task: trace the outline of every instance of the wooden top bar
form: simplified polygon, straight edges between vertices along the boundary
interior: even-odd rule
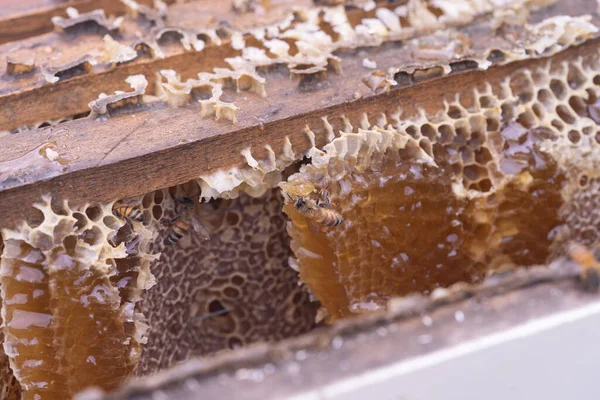
[[[2,227],[9,227],[32,215],[29,206],[45,194],[77,204],[112,201],[185,182],[218,169],[239,166],[244,160],[239,151],[250,146],[256,160],[266,157],[265,145],[270,145],[276,154],[281,154],[285,138],[289,138],[296,153],[306,151],[311,145],[303,130],[309,125],[321,143],[326,139],[321,117],[328,116],[334,128],[341,129],[340,115],[345,114],[356,127],[363,113],[375,118],[383,111],[401,107],[410,112],[415,105],[432,110],[441,105],[444,97],[451,100],[455,93],[471,93],[473,88],[486,82],[497,84],[517,68],[545,63],[546,59],[530,59],[491,66],[487,71],[469,70],[470,64],[457,62],[450,64],[452,72],[441,77],[433,67],[423,78],[403,71],[414,71],[414,48],[408,43],[390,42],[377,47],[341,50],[335,53],[341,58],[342,73],[328,72],[325,78],[291,79],[286,66],[273,66],[258,71],[266,80],[267,97],[263,98],[251,92],[226,92],[222,100],[234,102],[238,108],[238,124],[200,117],[200,105],[194,102],[176,109],[162,103],[124,109],[107,118],[96,119],[86,118],[66,122],[47,128],[0,134],[0,217]],[[30,116],[43,109],[55,110],[63,105],[56,99],[66,97],[77,113],[88,100],[77,95],[97,83],[114,82],[122,90],[130,90],[124,80],[129,74],[144,73],[147,77],[173,64],[192,72],[215,66],[224,58],[221,47],[209,46],[201,52],[187,52],[160,60],[143,61],[120,65],[104,73],[93,73],[17,92],[14,86],[5,92],[12,104]],[[491,33],[488,21],[478,21],[457,31],[471,38],[471,45],[467,60],[480,57],[491,48],[510,48],[511,43]],[[538,21],[553,15],[593,15],[592,23],[600,24],[594,3],[579,0],[559,3],[536,12],[529,21]],[[373,71],[362,66],[365,58],[376,62],[378,70],[387,71],[391,66],[401,69],[396,77],[400,84],[387,92],[375,92],[362,83],[362,78]],[[598,52],[598,39],[593,39],[552,56],[558,60]],[[50,145],[59,154],[56,162],[39,155],[44,145]],[[0,94],[9,86],[0,84]]]
[[[5,43],[51,32],[54,27],[50,19],[55,16],[65,16],[67,7],[72,7],[76,8],[81,12],[87,12],[96,9],[104,9],[107,15],[115,14],[120,15],[124,14],[126,10],[125,5],[119,0],[69,0],[65,1],[55,0],[23,0],[19,1],[9,0],[4,0],[0,12],[0,43]],[[142,0],[138,3],[147,4],[151,4],[152,0]]]

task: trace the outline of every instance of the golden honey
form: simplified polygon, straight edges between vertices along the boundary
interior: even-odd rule
[[[474,93],[475,103],[466,108],[457,100],[446,104],[444,113],[428,116],[424,113],[407,117],[390,112],[372,126],[364,116],[360,129],[341,133],[322,151],[313,149],[313,160],[281,186],[288,197],[313,196],[322,190],[328,191],[336,211],[342,214],[345,223],[337,227],[320,226],[295,210],[292,202],[283,209],[291,218],[292,246],[300,268],[301,279],[334,319],[385,307],[388,298],[414,292],[427,293],[460,281],[476,282],[493,270],[544,263],[561,254],[566,242],[577,241],[590,245],[600,240],[596,228],[583,228],[582,220],[598,219],[589,208],[592,202],[587,189],[596,182],[598,150],[596,107],[598,88],[591,72],[596,62],[586,66],[578,60],[528,71],[519,70],[498,88]]]

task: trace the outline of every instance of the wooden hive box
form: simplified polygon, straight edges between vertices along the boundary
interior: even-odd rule
[[[383,324],[406,324],[425,307],[452,307],[465,298],[455,295],[489,290],[487,275],[537,265],[554,265],[501,285],[500,296],[516,296],[521,302],[547,282],[577,291],[571,281],[580,274],[593,287],[599,231],[600,89],[597,3],[588,1],[520,1],[466,0],[350,1],[274,0],[191,1],[73,0],[61,2],[9,0],[0,13],[0,295],[3,319],[0,392],[7,399],[64,399],[92,385],[110,392],[131,377],[154,374],[194,357],[220,353],[212,364],[177,376],[215,375],[219,368],[274,362],[263,352],[333,346],[337,332],[374,331]],[[398,298],[415,292],[422,296],[412,309],[397,311]],[[149,377],[143,391],[166,390],[173,380]],[[565,300],[565,308],[594,300],[582,294]],[[129,396],[131,385],[109,396]],[[272,343],[298,336],[282,344],[246,346],[255,343]],[[105,395],[90,391],[81,398]],[[440,295],[453,301],[435,303]]]

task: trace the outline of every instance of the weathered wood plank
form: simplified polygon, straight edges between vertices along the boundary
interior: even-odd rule
[[[39,35],[50,32],[54,29],[51,18],[55,16],[65,17],[67,7],[74,7],[83,13],[97,9],[104,9],[107,15],[121,15],[125,13],[126,8],[120,0],[72,0],[68,1],[52,0],[28,0],[22,1],[4,0],[0,12],[0,43],[6,43]],[[139,2],[143,4],[151,4],[151,0],[140,0]]]
[[[53,84],[48,83],[42,73],[43,69],[54,68],[81,59],[83,55],[104,49],[103,32],[83,30],[73,34],[53,33],[0,46],[0,130],[9,130],[88,112],[88,103],[97,98],[100,93],[111,93],[117,90],[128,90],[128,86],[124,81],[128,75],[144,74],[149,81],[148,93],[154,93],[157,73],[163,69],[174,69],[185,79],[196,76],[198,72],[212,71],[216,67],[228,67],[225,58],[241,55],[241,51],[233,49],[227,39],[220,45],[210,44],[201,52],[186,52],[179,43],[166,43],[163,47],[166,54],[165,59],[140,57],[128,63],[115,66],[102,63],[92,67],[92,72],[60,80]],[[170,18],[186,13],[196,18],[188,17],[186,24],[196,23],[206,28],[217,28],[222,20],[243,31],[256,26],[256,21],[246,14],[232,16],[228,4],[207,12],[207,2],[172,5],[169,9]],[[509,48],[514,45],[501,36],[491,34],[487,21],[465,29],[464,34],[472,43],[469,51],[476,55],[490,48]],[[564,1],[534,14],[531,18],[532,23],[549,15],[578,15],[596,13],[593,5],[581,1],[569,6]],[[35,59],[36,66],[33,72],[20,75],[7,74],[8,65],[5,58],[16,55]],[[124,31],[116,38],[124,44],[137,41],[137,30],[141,28],[145,35],[149,35],[145,27],[132,23],[124,23]],[[291,8],[287,1],[269,14],[269,23],[281,20]],[[417,63],[426,64],[427,60],[415,60],[412,52],[406,51],[403,55],[403,62],[393,65],[402,69]],[[349,18],[356,18],[360,13],[356,10],[349,12]],[[376,54],[378,49],[372,49]],[[31,111],[34,106],[36,111]]]
[[[493,66],[486,71],[462,71],[432,80],[406,74],[396,76],[402,83],[387,93],[375,93],[362,82],[362,78],[372,70],[363,67],[363,59],[367,57],[377,63],[377,68],[384,71],[391,67],[398,67],[401,71],[414,69],[414,47],[407,43],[391,42],[380,47],[338,51],[343,69],[343,74],[329,72],[326,78],[307,81],[290,80],[287,66],[272,66],[261,72],[266,78],[266,99],[249,92],[238,93],[226,92],[225,101],[234,101],[239,108],[237,125],[200,117],[200,106],[195,103],[179,108],[170,108],[162,103],[118,113],[105,120],[82,119],[63,123],[55,127],[0,136],[0,217],[7,228],[27,216],[27,206],[48,192],[58,199],[68,199],[76,204],[87,202],[110,201],[185,182],[217,169],[240,165],[243,159],[239,151],[250,146],[256,159],[266,156],[264,146],[268,144],[279,154],[287,135],[296,152],[306,151],[310,144],[303,131],[308,124],[323,140],[324,128],[320,117],[344,114],[357,124],[363,112],[375,117],[383,110],[392,110],[400,106],[409,111],[416,104],[432,110],[440,106],[444,96],[469,93],[474,86],[484,82],[497,83],[518,68],[547,62],[534,59]],[[128,75],[141,72],[151,75],[161,68],[180,67],[188,72],[215,67],[223,57],[223,47],[208,46],[202,53],[183,53],[164,60],[141,61],[119,66],[105,73],[85,75],[34,90],[14,92],[25,100],[11,100],[10,105],[21,114],[31,115],[42,110],[55,110],[60,116],[82,110],[89,99],[81,96],[101,84],[105,92],[107,82],[119,83],[118,89],[126,89],[123,82]],[[512,42],[492,34],[487,20],[475,23],[457,32],[470,38],[471,46],[464,58],[480,57],[491,48],[511,48]],[[571,15],[594,14],[593,22],[598,24],[595,5],[583,0],[567,3],[563,2],[535,13],[529,20],[534,21],[553,15]],[[595,53],[599,42],[595,39],[553,57],[559,59]],[[63,164],[51,163],[37,153],[41,146],[52,142]],[[457,71],[466,65],[455,64]],[[24,159],[28,164],[26,169],[21,165]]]
[[[445,97],[453,97],[454,93],[470,94],[473,84],[487,82],[497,84],[516,69],[547,62],[543,59],[516,62],[484,71],[465,72],[357,99],[351,99],[357,88],[348,81],[346,75],[332,75],[327,81],[326,87],[314,92],[296,90],[291,82],[284,79],[277,80],[277,92],[271,95],[277,99],[276,107],[270,99],[253,98],[239,113],[239,125],[233,125],[199,118],[199,110],[194,106],[175,109],[164,107],[149,113],[122,114],[103,122],[80,120],[65,123],[60,126],[2,138],[3,147],[10,150],[3,154],[0,169],[5,172],[13,168],[10,160],[49,142],[55,142],[61,157],[71,161],[55,176],[29,176],[24,173],[19,176],[20,181],[4,183],[4,189],[0,194],[0,214],[4,226],[11,226],[28,215],[28,209],[22,206],[37,201],[42,194],[50,193],[55,198],[68,199],[76,204],[110,201],[185,182],[217,169],[240,165],[243,160],[239,151],[251,145],[256,158],[266,157],[263,145],[269,144],[279,155],[287,135],[296,151],[306,151],[311,144],[302,131],[308,125],[323,136],[321,116],[345,114],[351,121],[358,121],[363,112],[376,117],[383,109],[391,110],[401,105],[408,110],[416,104],[439,107]],[[555,56],[556,60],[580,56],[598,51],[599,41],[593,40],[581,46],[569,49]],[[30,171],[37,167],[32,165]]]
[[[157,73],[163,69],[175,69],[184,79],[195,77],[197,73],[211,71],[215,68],[227,68],[226,58],[242,55],[242,51],[233,49],[228,39],[224,39],[220,45],[210,41],[203,51],[186,51],[178,41],[161,41],[161,49],[165,54],[165,58],[141,56],[125,64],[115,66],[102,62],[91,67],[91,71],[49,84],[42,71],[58,68],[80,60],[85,56],[100,52],[104,49],[103,37],[107,32],[103,29],[86,29],[82,28],[70,33],[51,33],[0,46],[0,130],[9,130],[63,117],[89,112],[88,103],[97,98],[99,94],[129,89],[124,80],[128,75],[145,74],[150,83],[148,94],[154,91]],[[165,27],[175,26],[185,28],[194,27],[208,30],[226,26],[245,32],[253,28],[280,22],[290,15],[293,6],[309,6],[312,0],[291,1],[287,0],[273,7],[265,17],[257,21],[253,14],[236,14],[231,12],[231,1],[225,1],[214,4],[207,2],[195,2],[171,5],[168,12]],[[139,36],[150,38],[156,33],[149,24],[128,19],[123,22],[120,32],[112,34],[120,43],[132,46],[139,41]],[[35,59],[35,69],[30,73],[18,75],[9,75],[6,57],[16,56]],[[32,114],[31,109],[35,103],[36,112]],[[358,10],[349,13],[359,15]],[[402,4],[402,0],[391,4]],[[252,35],[246,35],[249,41]]]

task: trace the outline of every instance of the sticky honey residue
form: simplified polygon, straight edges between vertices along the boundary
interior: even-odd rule
[[[467,108],[458,101],[446,103],[444,112],[429,117],[422,113],[406,119],[390,112],[393,123],[388,123],[384,114],[374,126],[365,117],[356,133],[346,119],[345,130],[321,151],[315,148],[311,152],[313,161],[281,186],[290,201],[283,209],[291,217],[292,248],[298,261],[302,278],[333,319],[384,307],[389,298],[413,292],[427,292],[461,281],[477,283],[493,270],[546,263],[561,253],[567,243],[574,240],[590,245],[600,241],[597,230],[584,227],[583,221],[598,220],[595,211],[582,212],[593,204],[586,190],[597,182],[595,170],[599,157],[595,103],[599,89],[593,73],[598,58],[592,57],[589,65],[580,60],[515,73],[494,92],[489,86],[483,91],[474,91],[475,104]],[[323,190],[328,191],[331,204],[345,221],[339,226],[324,226],[297,211],[293,202],[298,196],[315,197]]]

